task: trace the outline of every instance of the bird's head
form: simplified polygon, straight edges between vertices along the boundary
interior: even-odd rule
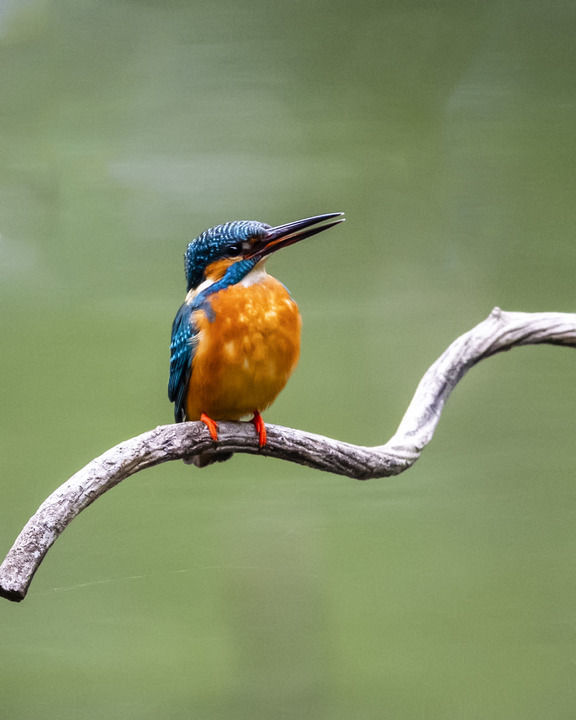
[[[318,233],[344,221],[343,213],[330,213],[316,216],[274,227],[258,221],[233,221],[207,229],[188,245],[185,255],[185,267],[188,291],[193,291],[206,280],[216,281],[229,273],[232,282],[237,282],[243,277],[259,262],[275,251]]]

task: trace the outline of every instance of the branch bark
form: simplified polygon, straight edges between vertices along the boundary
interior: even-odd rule
[[[46,499],[26,524],[0,567],[0,595],[12,601],[21,601],[25,597],[32,578],[50,547],[74,518],[85,508],[124,479],[146,468],[168,461],[181,459],[186,461],[199,454],[240,452],[265,455],[301,464],[313,468],[361,480],[397,475],[411,467],[432,438],[446,400],[456,385],[469,369],[481,360],[517,346],[543,343],[576,347],[576,314],[505,312],[496,307],[486,320],[455,340],[425,373],[395,434],[386,444],[373,447],[358,446],[294,429],[267,424],[268,444],[260,450],[252,425],[244,423],[219,423],[219,441],[216,447],[203,424],[194,422],[161,426],[119,444],[93,460],[75,474]]]

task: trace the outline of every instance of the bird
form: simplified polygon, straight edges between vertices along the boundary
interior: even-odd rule
[[[207,229],[188,244],[185,253],[186,296],[173,321],[170,348],[169,400],[174,404],[174,418],[177,423],[200,420],[205,424],[213,441],[218,443],[218,421],[238,421],[250,415],[258,437],[259,449],[266,445],[268,434],[260,413],[270,406],[285,385],[298,362],[300,350],[301,318],[298,306],[285,286],[266,271],[265,264],[271,254],[343,222],[344,212],[323,214],[276,226],[253,220],[232,221]],[[199,467],[230,457],[232,453],[208,454],[193,456],[191,462]]]

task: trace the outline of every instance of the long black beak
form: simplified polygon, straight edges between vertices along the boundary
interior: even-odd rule
[[[286,247],[341,223],[345,220],[344,213],[339,212],[319,215],[270,228],[266,231],[265,235],[255,241],[247,257],[259,260],[281,248]]]

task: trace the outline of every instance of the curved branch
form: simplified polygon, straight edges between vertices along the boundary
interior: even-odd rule
[[[0,567],[0,595],[14,601],[22,600],[36,571],[50,547],[72,520],[97,498],[126,478],[144,469],[167,461],[181,459],[186,461],[200,454],[213,453],[215,460],[220,453],[241,452],[266,455],[361,480],[397,475],[411,467],[432,438],[446,400],[455,386],[468,370],[482,359],[517,346],[544,343],[576,347],[576,314],[503,312],[496,307],[487,319],[454,341],[424,375],[394,436],[384,445],[373,447],[358,446],[294,429],[267,424],[267,445],[260,450],[252,425],[244,423],[219,423],[219,441],[216,448],[203,423],[193,422],[161,426],[119,444],[93,460],[62,485],[45,500],[23,529]]]

